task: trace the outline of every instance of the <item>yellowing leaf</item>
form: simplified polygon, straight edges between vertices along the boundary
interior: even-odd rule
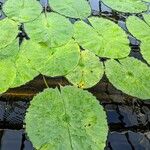
[[[99,82],[102,77],[104,73],[104,69],[103,65],[100,61],[98,57],[94,56],[96,55],[94,54],[89,51],[85,50],[80,53],[80,60],[78,66],[72,71],[68,74],[67,74],[66,78],[74,85],[80,88],[88,88],[93,86],[97,83]]]

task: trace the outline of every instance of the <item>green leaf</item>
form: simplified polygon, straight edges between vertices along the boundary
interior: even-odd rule
[[[49,13],[45,14],[41,14],[39,18],[32,22],[28,23],[25,24],[25,28],[28,35],[31,39],[37,42],[45,43],[50,47],[56,47],[61,46],[65,44],[72,38],[73,34],[73,27],[70,21],[66,18],[62,16],[55,13]]]
[[[8,0],[4,3],[3,10],[7,16],[11,19],[21,23],[31,21],[37,18],[40,14],[42,10],[42,6],[40,4],[37,0]]]
[[[20,48],[19,52],[16,59],[14,60],[16,69],[17,70],[16,75],[16,77],[12,85],[11,84],[11,88],[20,86],[28,82],[34,78],[39,75],[39,72],[33,68],[33,67],[31,63],[26,54],[26,50],[28,50],[28,49],[32,51],[34,51],[33,47],[29,47],[31,46],[26,44],[29,42],[24,41]],[[35,46],[34,48],[36,48]],[[33,55],[32,57],[34,57]]]
[[[103,65],[100,61],[98,57],[94,56],[96,55],[94,54],[89,51],[85,50],[86,51],[82,51],[80,55],[80,60],[78,66],[65,77],[73,84],[78,87],[83,88],[88,88],[93,86],[97,83],[99,82],[102,77],[104,73],[104,69]]]
[[[141,41],[141,52],[143,56],[147,61],[150,65],[150,48],[149,50],[150,46],[150,15],[148,14],[144,14],[143,16],[145,20],[145,22],[139,18],[135,16],[132,16],[127,19],[127,27],[128,29],[134,37],[135,37],[139,40]]]
[[[16,74],[16,69],[14,63],[9,59],[0,59],[0,94],[1,94],[8,90],[11,85],[13,82],[15,78]]]
[[[140,98],[141,99],[150,99],[150,78],[150,68],[145,64],[138,60],[134,58],[129,57],[121,60],[118,62],[114,60],[110,60],[107,62],[106,63],[106,74],[109,80],[116,88],[129,95]]]
[[[116,1],[112,0],[102,0],[104,3],[105,4],[115,10],[122,12],[137,13],[139,13],[147,10],[147,7],[145,3],[140,0],[114,0]]]
[[[85,49],[89,50],[93,52],[97,55],[101,57],[116,58],[120,58],[128,56],[128,55],[130,52],[129,43],[126,33],[116,24],[109,20],[101,18],[95,17],[90,17],[89,20],[92,26],[89,25],[82,21],[77,21],[79,22],[75,23],[74,29],[75,27],[75,34],[74,36],[77,42]]]
[[[11,57],[12,59],[16,59],[15,58],[19,51],[18,46],[19,48],[19,43],[17,39],[16,38],[13,42],[12,40],[12,43],[3,48],[0,49],[0,58],[6,58],[4,59],[9,58]]]
[[[87,17],[90,16],[91,12],[91,10],[90,6],[86,0],[50,0],[49,2],[52,9],[57,12],[68,17],[75,18],[80,18],[82,19]]]
[[[86,150],[90,149],[95,150],[103,150],[105,146],[107,137],[108,129],[106,115],[104,111],[102,106],[100,106],[98,102],[94,96],[88,92],[74,87],[68,86],[60,89],[62,90],[60,91],[57,89],[47,89],[43,92],[34,97],[29,108],[28,107],[27,113],[25,118],[27,135],[32,142],[34,147],[41,150],[61,150],[59,149],[68,150]],[[36,123],[36,128],[35,126]]]
[[[43,60],[43,65],[37,68],[41,74],[45,74],[44,75],[53,77],[56,76],[63,76],[67,74],[76,67],[79,61],[80,55],[80,49],[78,45],[79,44],[76,44],[74,40],[72,40],[65,45],[61,47],[50,49],[53,53],[49,52],[50,53],[50,54],[46,56],[47,52],[44,54],[45,53],[41,53],[41,56],[38,53],[37,59],[41,60],[40,59],[40,57],[44,58],[45,55],[45,60]],[[47,51],[46,49],[43,51]]]
[[[15,40],[16,36],[17,38],[18,32],[18,25],[13,21],[7,18],[6,18],[2,20],[0,20],[0,35],[1,33],[0,40],[0,52],[1,50],[1,49],[5,47],[10,44],[11,44],[12,41]]]

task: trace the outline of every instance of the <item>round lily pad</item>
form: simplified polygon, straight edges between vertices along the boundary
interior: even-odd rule
[[[145,3],[140,0],[114,0],[116,1],[112,0],[102,0],[104,3],[105,4],[113,9],[121,12],[138,13],[148,10],[146,9],[148,8]]]
[[[43,92],[34,97],[29,108],[28,107],[27,113],[25,119],[27,135],[32,142],[34,147],[41,150],[61,150],[59,149],[70,150],[74,149],[85,150],[89,149],[96,150],[103,150],[106,144],[106,142],[108,131],[107,121],[105,112],[102,107],[93,95],[88,92],[74,87],[68,86],[67,87],[61,88],[60,91],[57,89],[47,89]],[[36,123],[36,128],[34,127]]]
[[[15,78],[16,74],[16,69],[14,63],[9,59],[0,59],[0,94],[1,94],[7,91],[13,82]]]
[[[150,78],[150,68],[145,64],[138,60],[134,58],[129,57],[124,59],[123,59],[118,62],[114,60],[110,60],[106,62],[106,75],[111,83],[118,89],[127,94],[132,96],[137,97],[141,99],[150,99]]]
[[[127,19],[127,27],[131,34],[139,40],[141,41],[141,52],[143,56],[150,65],[150,48],[149,50],[150,46],[150,15],[148,14],[144,14],[143,16],[145,20],[144,22],[142,19],[141,19],[135,16],[132,16]]]
[[[52,47],[56,47],[61,46],[65,44],[72,38],[73,34],[73,27],[70,21],[66,18],[62,16],[55,13],[49,13],[45,14],[41,14],[39,18],[32,22],[28,23],[25,24],[25,28],[28,35],[31,39],[37,42],[44,43],[46,43],[50,48]]]
[[[80,18],[82,19],[87,17],[90,16],[91,12],[91,10],[90,6],[87,1],[88,0],[50,0],[50,2],[49,2],[52,9],[57,12],[68,17],[75,18]]]
[[[0,35],[1,33],[0,40],[0,49],[4,48],[5,47],[10,44],[11,44],[12,41],[15,40],[16,36],[17,38],[18,32],[18,24],[15,22],[7,18],[0,20]]]
[[[82,51],[80,55],[80,60],[78,66],[65,77],[74,85],[80,88],[88,88],[93,86],[97,83],[99,82],[102,77],[104,73],[104,69],[103,65],[100,61],[98,57],[94,56],[96,55],[91,52],[86,50],[84,51]]]
[[[42,7],[38,1],[36,0],[8,0],[4,3],[3,10],[7,16],[13,20],[17,21],[22,23],[25,22],[31,21],[35,19],[39,16],[42,11]]]
[[[75,31],[75,32],[74,36],[76,40],[83,48],[93,52],[97,55],[101,57],[114,58],[120,58],[128,56],[130,52],[129,43],[129,41],[126,34],[118,25],[111,21],[107,19],[95,17],[92,17],[88,19],[91,24],[91,26],[82,21],[80,21],[76,22],[74,27]]]

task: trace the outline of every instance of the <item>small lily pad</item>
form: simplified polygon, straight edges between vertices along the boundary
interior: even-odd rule
[[[17,38],[18,32],[18,24],[15,22],[7,18],[0,20],[0,35],[1,33],[0,38],[0,49],[4,48],[5,47],[10,44],[11,44],[12,41],[15,40],[16,36]]]
[[[16,69],[14,63],[9,59],[0,59],[0,94],[1,94],[7,91],[13,82],[16,76]]]
[[[68,17],[75,18],[82,18],[80,19],[87,18],[89,15],[90,17],[91,11],[91,10],[90,6],[86,0],[50,0],[49,2],[52,9],[57,12]]]
[[[86,50],[80,53],[80,60],[78,66],[65,77],[74,85],[80,88],[88,88],[93,86],[97,83],[99,82],[102,77],[104,73],[104,69],[103,65],[100,61],[98,57],[94,56],[96,55],[91,52]]]
[[[113,9],[121,12],[132,13],[139,13],[147,10],[148,6],[147,8],[146,4],[140,0],[114,0],[116,1],[112,0],[102,0],[104,3],[105,4]]]
[[[134,58],[129,57],[124,59],[123,59],[118,62],[114,60],[110,60],[106,62],[106,75],[111,83],[118,89],[127,94],[132,96],[137,97],[141,99],[150,99],[150,68],[145,64],[138,60]]]
[[[134,37],[135,37],[139,40],[141,41],[141,52],[146,61],[150,64],[150,15],[148,14],[144,14],[143,16],[145,20],[144,22],[142,19],[141,19],[135,16],[132,16],[127,19],[127,27],[128,29]]]
[[[42,11],[42,7],[38,1],[36,0],[8,0],[4,3],[3,10],[7,16],[11,19],[21,23],[31,21],[35,19],[39,16]]]
[[[93,95],[88,92],[74,87],[68,86],[67,87],[61,88],[60,91],[57,89],[47,89],[43,92],[34,97],[29,108],[28,107],[27,113],[25,119],[27,135],[32,142],[34,147],[40,150],[60,150],[58,149],[70,150],[74,149],[85,150],[89,149],[96,150],[103,150],[105,146],[108,132],[108,127],[107,122],[106,115],[102,107]],[[36,122],[36,128],[34,127]]]
[[[93,52],[97,55],[101,57],[114,58],[120,58],[128,56],[130,52],[129,43],[129,41],[126,34],[118,25],[107,19],[95,17],[92,17],[88,19],[91,24],[91,26],[82,21],[80,21],[76,22],[74,27],[75,29],[75,34],[74,36],[76,40],[83,48]]]
[[[73,34],[73,27],[70,21],[66,18],[58,14],[54,13],[50,13],[44,14],[45,13],[41,14],[39,18],[32,22],[28,23],[25,24],[25,28],[28,35],[31,39],[37,42],[44,43],[46,43],[50,48],[52,47],[56,47],[61,46],[67,43],[72,38]]]

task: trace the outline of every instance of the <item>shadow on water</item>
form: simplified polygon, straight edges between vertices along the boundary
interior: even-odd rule
[[[95,86],[89,90],[92,94],[96,96],[106,111],[109,127],[109,133],[108,137],[106,150],[150,150],[150,102],[146,101],[141,101],[138,99],[127,95],[118,90],[109,83],[107,78],[104,76],[102,80]],[[28,107],[31,99],[39,92],[46,88],[45,84],[43,81],[43,77],[40,75],[32,81],[21,87],[9,90],[1,96],[0,101],[0,150],[33,150],[32,144],[27,138],[25,131],[25,125],[23,121],[25,116],[26,110]],[[114,11],[102,3],[97,0],[89,0],[92,10],[92,15],[96,16],[105,17],[112,20],[117,23],[128,33],[125,23],[125,19],[129,14],[118,13]],[[141,55],[139,46],[140,42],[130,35],[129,34],[130,45],[132,49],[130,55],[139,59],[146,63],[146,62]],[[49,86],[53,88],[59,86],[60,83],[63,86],[70,84],[65,78],[61,77],[57,78],[53,78],[45,77],[47,81]],[[42,6],[47,6],[48,4],[46,0],[41,0]],[[1,19],[5,17],[4,13],[1,10],[0,13]],[[73,23],[77,20],[70,18],[71,22]],[[0,0],[1,5],[5,0]]]

